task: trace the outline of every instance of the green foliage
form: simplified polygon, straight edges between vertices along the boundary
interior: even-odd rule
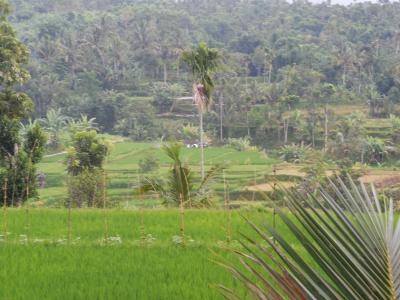
[[[228,141],[228,145],[234,149],[241,152],[243,151],[254,150],[254,147],[251,146],[251,142],[248,136],[244,138],[229,138]]]
[[[189,125],[183,126],[182,131],[182,136],[183,140],[194,141],[198,139],[199,133],[199,128],[191,124],[187,124]]]
[[[209,207],[212,205],[211,192],[208,188],[208,186],[214,177],[223,169],[223,165],[216,165],[211,168],[200,182],[198,186],[195,186],[194,181],[194,177],[189,165],[182,162],[180,156],[181,154],[182,144],[174,142],[174,143],[164,144],[162,149],[173,162],[166,181],[159,178],[145,178],[137,188],[137,192],[142,193],[152,191],[158,193],[164,201],[163,205],[172,206],[179,206],[182,202],[184,206],[191,207]]]
[[[378,164],[383,162],[388,156],[388,152],[386,149],[384,141],[380,139],[371,137],[367,137],[364,143],[363,151],[364,157],[366,162],[373,164]]]
[[[96,118],[90,118],[86,115],[85,114],[81,114],[80,118],[78,120],[74,120],[74,119],[68,121],[68,124],[69,130],[72,136],[78,132],[81,131],[85,131],[98,130],[96,120]]]
[[[68,197],[65,202],[65,207],[75,207],[79,208],[84,207],[103,207],[103,193],[104,189],[103,176],[104,176],[103,171],[99,169],[93,170],[87,169],[83,169],[81,172],[73,176],[69,176],[67,180]]]
[[[92,130],[93,131],[85,131],[76,133],[73,138],[72,145],[68,150],[67,159],[66,161],[68,173],[75,176],[81,173],[86,170],[92,171],[96,169],[102,169],[104,161],[110,150],[110,145],[100,139],[97,135],[96,131]]]
[[[0,196],[3,201],[0,202],[2,206],[4,202],[4,188],[7,180],[7,189],[6,202],[7,206],[17,206],[21,205],[29,199],[37,197],[36,176],[36,169],[30,160],[29,155],[22,151],[20,151],[10,159],[10,163],[0,174],[0,181],[2,188],[0,191]]]
[[[311,148],[308,146],[301,145],[297,145],[293,144],[294,145],[287,145],[282,147],[279,151],[280,158],[287,162],[297,163],[304,162],[310,157]]]
[[[68,214],[67,209],[30,209],[29,211],[30,231],[26,229],[27,217],[25,209],[8,209],[9,234],[7,243],[2,240],[0,250],[0,264],[4,273],[3,284],[6,288],[0,289],[0,298],[35,299],[99,299],[105,296],[116,299],[166,299],[173,295],[178,295],[181,299],[204,300],[202,299],[217,300],[221,298],[217,289],[209,287],[211,283],[223,282],[230,287],[238,286],[227,272],[214,263],[216,252],[230,259],[231,255],[221,248],[225,246],[226,234],[224,227],[226,213],[222,210],[185,210],[188,235],[195,241],[188,242],[185,249],[176,246],[171,239],[179,233],[177,226],[178,211],[174,209],[140,210],[107,210],[110,239],[107,244],[102,243],[104,235],[104,212],[97,209],[72,210],[71,217],[73,221],[71,245],[66,244],[66,226]],[[239,239],[239,232],[252,233],[241,217],[242,212],[257,220],[272,219],[272,213],[267,212],[233,210],[232,215],[232,240]],[[140,228],[143,218],[145,226],[145,240],[141,240]],[[0,213],[0,224],[4,223]],[[66,273],[75,275],[66,277]],[[100,281],[103,287],[98,289]],[[19,280],[22,276],[26,281]]]
[[[277,299],[291,298],[296,299],[395,299],[399,297],[399,278],[396,274],[400,263],[398,254],[399,248],[400,225],[394,215],[392,200],[381,205],[374,190],[370,194],[364,186],[358,187],[351,179],[347,186],[339,179],[337,184],[330,184],[334,193],[329,194],[322,189],[320,199],[296,192],[288,192],[286,197],[289,210],[296,220],[292,220],[287,212],[279,211],[280,218],[301,247],[294,247],[293,242],[269,225],[260,228],[253,222],[248,222],[258,234],[258,239],[244,235],[244,251],[235,251],[245,271],[235,266],[226,266],[232,273],[246,288],[255,297],[262,299],[272,298]],[[222,287],[222,292],[229,298],[235,298],[235,291]],[[299,254],[303,249],[311,259],[311,262],[306,260],[304,255]]]
[[[6,201],[7,205],[22,205],[27,199],[37,197],[36,174],[36,169],[35,165],[42,159],[47,138],[38,123],[34,124],[26,130],[25,136],[20,136],[20,124],[17,120],[13,120],[5,117],[0,120],[0,167],[2,170],[0,173],[0,196],[2,200],[4,199],[4,191],[7,184],[7,190]],[[1,201],[1,205],[5,202]]]
[[[189,67],[192,73],[194,80],[196,84],[200,84],[202,87],[197,86],[196,90],[198,90],[203,100],[199,101],[196,101],[196,97],[194,98],[198,107],[200,111],[208,110],[211,105],[212,100],[211,95],[214,89],[214,83],[211,77],[211,73],[217,69],[219,64],[220,56],[216,49],[210,49],[206,43],[201,42],[198,46],[186,51],[182,53],[182,59]]]
[[[197,126],[198,119],[188,97],[191,74],[196,84],[196,92],[210,111],[205,118],[205,131],[209,134],[222,135],[222,139],[250,136],[254,145],[272,148],[293,143],[311,144],[315,148],[331,148],[339,131],[342,116],[355,111],[365,111],[372,117],[386,118],[390,114],[399,115],[399,95],[400,87],[398,62],[399,38],[396,16],[400,14],[398,3],[361,3],[349,6],[273,1],[172,1],[150,3],[138,1],[101,0],[52,1],[17,0],[12,2],[15,8],[11,17],[20,37],[25,41],[34,54],[27,66],[34,78],[22,89],[34,98],[36,104],[33,118],[43,118],[50,109],[61,109],[64,114],[77,120],[82,113],[96,120],[99,132],[123,135],[138,141],[154,140],[170,136],[174,129],[190,122]],[[346,150],[353,161],[360,160],[361,141],[356,141],[357,151],[345,146],[333,155],[342,156]],[[0,111],[11,108],[16,114],[27,109],[17,104],[0,106]],[[209,106],[209,98],[213,89],[217,104]],[[376,130],[370,136],[383,138],[384,131]],[[301,119],[292,118],[293,109],[300,111]],[[341,112],[344,106],[349,107],[345,113]],[[324,118],[328,121],[326,133]]]
[[[0,115],[16,119],[24,117],[32,110],[32,101],[26,94],[14,91],[14,86],[24,84],[30,77],[29,73],[25,68],[26,63],[28,62],[29,52],[27,48],[18,40],[14,31],[11,25],[8,21],[8,17],[10,13],[9,3],[1,0],[0,5],[1,16],[0,14],[0,43],[2,46],[0,49],[1,64],[0,65],[0,84],[2,88],[0,95]]]
[[[0,119],[0,161],[3,161],[3,159],[7,159],[11,156],[15,154],[15,145],[19,145],[21,141],[19,134],[19,129],[20,125],[18,120],[9,119],[6,115]]]
[[[33,164],[37,164],[43,157],[47,140],[47,136],[43,130],[38,123],[34,123],[27,131],[24,139],[23,148],[24,152],[28,154],[29,157]]]
[[[146,156],[144,159],[139,161],[139,169],[141,173],[148,173],[157,170],[159,167],[159,161],[155,156],[150,154],[151,155]]]
[[[46,114],[46,118],[39,119],[38,121],[49,134],[49,143],[51,148],[57,149],[60,145],[60,135],[67,127],[68,123],[70,119],[66,116],[62,114],[61,109],[53,110],[55,109],[49,109]]]

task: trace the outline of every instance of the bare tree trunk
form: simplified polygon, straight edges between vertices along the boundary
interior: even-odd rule
[[[180,78],[180,63],[179,58],[177,62],[177,67],[176,74],[178,81]]]
[[[204,140],[203,123],[203,112],[201,111],[199,111],[200,119],[200,141],[201,159],[201,176],[202,180],[203,180],[205,176],[204,165]]]
[[[166,63],[163,63],[163,76],[164,82],[166,85],[167,81],[168,74],[167,70],[167,66]]]
[[[343,68],[342,80],[342,84],[345,88],[346,84],[346,74],[347,70],[346,69],[346,65],[344,65]]]
[[[364,149],[362,149],[361,154],[361,163],[364,164],[364,156],[365,152],[364,154]]]
[[[220,100],[220,104],[219,102],[220,106],[220,140],[222,143],[223,139],[223,94],[221,91]]]
[[[248,111],[246,112],[246,116],[247,130],[247,135],[250,139],[250,133],[249,120]]]
[[[269,83],[270,84],[271,83],[272,75],[272,69],[273,67],[271,63],[269,67],[268,84]]]
[[[284,144],[286,145],[288,141],[288,137],[289,123],[290,123],[289,119],[284,119]]]
[[[280,145],[281,141],[281,128],[279,123],[278,125],[277,132],[278,138],[278,142]]]
[[[328,146],[328,111],[327,104],[325,104],[324,112],[325,116],[324,137],[324,152],[327,152]]]

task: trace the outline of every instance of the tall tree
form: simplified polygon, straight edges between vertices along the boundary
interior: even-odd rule
[[[33,104],[31,100],[26,94],[17,92],[15,91],[14,87],[25,83],[30,77],[29,73],[23,66],[28,62],[29,52],[27,48],[18,40],[12,27],[8,21],[8,17],[10,13],[10,8],[7,1],[1,0],[0,3],[0,84],[0,115],[13,119],[19,119],[26,116],[32,109]]]
[[[24,138],[19,134],[20,120],[25,117],[32,111],[33,105],[32,101],[25,93],[17,92],[15,86],[24,84],[30,77],[29,73],[23,66],[28,62],[29,54],[28,49],[18,40],[12,27],[8,21],[8,17],[10,13],[10,8],[7,1],[1,0],[0,5],[0,116],[0,180],[2,187],[0,194],[6,205],[13,205],[15,196],[20,204],[35,194],[35,170],[33,165],[40,160],[43,152],[43,148],[46,142],[46,138],[41,129],[37,124],[28,130]]]
[[[193,100],[198,109],[200,121],[200,137],[201,159],[201,176],[203,180],[205,176],[204,165],[204,140],[203,117],[204,112],[208,111],[212,102],[212,93],[214,89],[214,83],[210,74],[218,68],[220,57],[219,52],[215,49],[210,49],[206,43],[202,42],[196,47],[194,47],[190,50],[184,51],[182,55],[183,61],[190,67],[193,77],[193,87],[192,85]]]

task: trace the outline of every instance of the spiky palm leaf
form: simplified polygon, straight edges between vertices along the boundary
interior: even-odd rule
[[[267,226],[263,229],[248,221],[262,240],[262,243],[248,237],[245,238],[246,242],[242,243],[245,250],[236,252],[247,273],[235,266],[226,266],[252,293],[258,299],[400,299],[400,226],[393,212],[393,204],[391,200],[381,204],[373,187],[369,190],[363,185],[357,185],[350,179],[345,183],[339,178],[336,184],[330,182],[331,193],[321,189],[321,198],[308,197],[298,192],[287,192],[287,201],[292,217],[286,213],[278,211],[281,218],[308,256],[301,255],[288,241],[272,227]],[[221,290],[227,298],[232,298],[235,293],[227,288]]]

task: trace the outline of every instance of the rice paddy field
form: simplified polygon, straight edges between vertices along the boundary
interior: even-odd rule
[[[109,205],[127,208],[134,208],[142,206],[152,208],[160,206],[160,199],[148,197],[144,203],[133,197],[132,187],[136,185],[140,176],[164,176],[168,171],[171,162],[161,149],[159,144],[151,143],[135,143],[128,141],[122,141],[114,144],[111,154],[108,158],[105,167],[109,180],[107,190],[109,201]],[[272,173],[273,165],[281,162],[279,160],[268,157],[265,153],[257,151],[240,151],[230,148],[209,147],[205,149],[206,169],[217,163],[224,163],[227,167],[225,173],[226,181],[233,198],[240,198],[240,194],[246,186],[265,182],[265,176]],[[65,180],[67,175],[65,169],[65,154],[46,156],[39,165],[37,169],[46,175],[46,187],[40,191],[40,200],[35,203],[48,207],[62,207],[66,199],[66,189]],[[189,164],[195,174],[200,174],[200,149],[192,149],[182,148],[182,159]],[[159,163],[159,169],[149,174],[140,174],[138,163],[149,155],[157,159]],[[213,188],[216,192],[216,202],[220,201],[224,192],[223,175],[219,174],[213,182]]]
[[[5,210],[1,215],[0,223],[6,226],[7,236],[2,235],[0,243],[0,278],[1,284],[0,299],[194,299],[223,299],[214,285],[221,283],[241,291],[241,287],[232,278],[230,274],[215,262],[223,259],[232,260],[232,255],[225,250],[226,246],[238,248],[239,232],[252,236],[254,233],[244,221],[242,216],[248,216],[258,224],[273,223],[273,214],[266,210],[238,210],[229,212],[222,210],[188,210],[185,214],[185,247],[181,246],[179,221],[180,216],[178,211],[173,209],[165,210],[156,209],[146,210],[73,210],[70,216],[71,226],[68,226],[68,209],[43,209],[21,208]],[[283,226],[278,220],[277,227],[284,232]]]

